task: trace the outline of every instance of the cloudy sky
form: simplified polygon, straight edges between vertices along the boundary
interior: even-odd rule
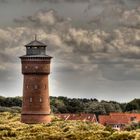
[[[22,80],[20,60],[18,57],[25,54],[25,49],[24,45],[28,43],[34,39],[34,34],[38,34],[38,39],[48,45],[46,53],[54,57],[52,61],[50,80],[50,95],[55,96],[63,96],[81,98],[96,98],[100,100],[113,100],[121,102],[126,102],[136,98],[140,98],[140,0],[0,0],[0,95],[5,96],[22,96]]]

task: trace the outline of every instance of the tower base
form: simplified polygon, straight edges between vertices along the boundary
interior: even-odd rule
[[[22,114],[21,117],[21,122],[23,123],[32,124],[45,123],[50,123],[51,122],[51,118],[50,115],[42,114]]]

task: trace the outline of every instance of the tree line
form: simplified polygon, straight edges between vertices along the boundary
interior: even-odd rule
[[[97,115],[97,116],[103,114],[108,114],[111,112],[140,112],[140,99],[135,99],[130,102],[126,103],[120,103],[113,101],[107,101],[101,100],[103,101],[99,101],[96,99],[76,98],[69,98],[60,96],[58,97],[52,97],[51,95],[50,100],[51,109],[52,113],[93,113]],[[19,112],[19,107],[23,106],[22,105],[22,97],[6,97],[0,96],[0,111],[10,108],[18,109]]]

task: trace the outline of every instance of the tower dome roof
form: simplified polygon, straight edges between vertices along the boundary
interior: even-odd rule
[[[32,41],[26,45],[24,46],[29,47],[46,47],[46,44],[43,43],[35,39],[36,40]]]

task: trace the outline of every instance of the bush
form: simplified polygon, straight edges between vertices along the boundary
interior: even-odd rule
[[[20,122],[20,114],[16,113],[4,112],[0,114],[0,119],[1,117],[0,126],[0,139],[3,140],[135,140],[133,139],[138,140],[140,139],[140,131],[139,129],[131,131],[123,131],[117,132],[119,131],[114,131],[109,127],[105,127],[99,124],[92,123],[88,122],[76,121],[63,121],[59,119],[56,118],[58,117],[51,116],[54,118],[52,122],[48,124],[34,124],[30,125],[26,124]]]

